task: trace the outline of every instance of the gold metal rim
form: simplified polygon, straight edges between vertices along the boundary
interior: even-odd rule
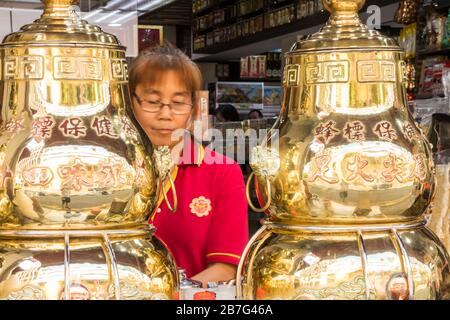
[[[309,49],[299,49],[294,51],[286,52],[285,55],[288,56],[296,56],[299,54],[306,53],[304,54],[313,52],[318,54],[322,53],[337,52],[344,52],[348,53],[349,49],[351,49],[353,54],[353,52],[360,52],[377,51],[381,51],[385,52],[385,51],[402,53],[403,51],[402,49],[398,48],[389,48],[377,46],[372,46],[374,47],[366,47],[362,48],[358,47],[343,48],[339,47],[331,47],[326,49],[318,50],[313,48]]]
[[[120,230],[124,229],[131,230],[142,228],[145,224],[148,219],[147,218],[140,222],[134,223],[111,223],[107,224],[97,225],[82,223],[73,223],[73,225],[51,224],[43,225],[38,223],[16,226],[18,225],[0,224],[0,233],[5,231],[7,232],[11,230],[22,231],[35,231],[42,232],[40,231],[58,232],[62,233],[68,231],[72,231],[83,230],[95,232],[99,231],[116,230]]]
[[[280,223],[265,221],[264,224],[270,229],[277,229],[293,231],[325,232],[339,232],[380,231],[389,231],[394,228],[398,230],[405,229],[415,228],[424,226],[427,222],[424,220],[407,223],[404,223],[396,225],[390,224],[368,225],[339,226],[337,225],[322,226],[294,225],[288,225]]]
[[[63,237],[67,235],[71,237],[104,237],[105,234],[111,237],[118,236],[125,236],[148,235],[155,231],[155,226],[148,224],[133,229],[113,229],[91,230],[22,230],[0,230],[0,238],[6,237],[9,238],[13,237],[22,238],[38,238],[59,237]]]
[[[61,44],[55,41],[54,43],[49,42],[45,43],[34,42],[22,42],[8,43],[0,44],[0,49],[7,48],[23,48],[24,46],[29,47],[56,47],[83,48],[81,49],[90,48],[114,49],[121,50],[126,50],[126,47],[121,45],[104,43],[106,44],[97,45],[95,42],[89,43],[90,42],[82,43],[72,42],[68,42]]]

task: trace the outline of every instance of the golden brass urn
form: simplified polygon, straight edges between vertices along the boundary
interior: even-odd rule
[[[80,19],[72,6],[77,0],[44,0],[45,8],[41,19],[6,37],[0,47],[1,76],[0,87],[1,121],[0,150],[0,299],[172,299],[178,291],[178,276],[174,262],[164,245],[152,236],[153,228],[146,223],[149,213],[154,209],[159,190],[152,146],[127,114],[131,102],[128,89],[125,50],[114,36],[110,35]]]
[[[406,107],[404,54],[396,42],[363,25],[357,14],[364,4],[364,0],[324,0],[324,5],[331,14],[330,20],[319,32],[295,44],[286,55],[283,84],[284,94],[281,115],[263,145],[253,151],[253,168],[256,176],[258,199],[269,216],[264,226],[251,240],[244,253],[238,272],[238,297],[248,299],[450,299],[449,255],[437,237],[424,226],[425,222],[422,215],[430,203],[434,192],[433,168],[430,146],[412,118]]]

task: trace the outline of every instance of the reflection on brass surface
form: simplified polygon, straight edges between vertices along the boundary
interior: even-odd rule
[[[406,102],[404,54],[396,42],[363,25],[358,16],[358,10],[364,5],[364,0],[326,0],[323,5],[332,13],[329,22],[317,33],[295,44],[286,56],[283,84],[284,95],[280,117],[263,144],[267,154],[279,154],[279,166],[274,170],[273,159],[257,161],[255,169],[257,195],[261,205],[269,203],[267,210],[269,227],[249,243],[243,256],[238,275],[238,294],[240,298],[251,299],[436,299],[449,298],[450,288],[448,257],[440,242],[420,224],[434,193],[434,170],[429,143],[407,110]],[[272,145],[279,146],[279,151],[272,150]]]
[[[374,231],[370,230],[362,232],[361,243],[359,243],[357,228],[347,231],[319,231],[283,229],[276,225],[271,225],[263,233],[256,245],[251,248],[243,261],[244,276],[240,294],[243,299],[297,299],[306,300],[329,299],[349,299],[353,300],[372,299],[390,299],[397,300],[420,299],[450,299],[449,288],[450,278],[447,253],[433,235],[425,227],[415,226]]]
[[[80,235],[73,231],[70,237],[69,246],[65,248],[64,236],[38,237],[29,234],[25,236],[11,238],[1,237],[0,255],[5,262],[0,270],[0,299],[49,299],[53,300],[66,299],[65,287],[68,286],[67,299],[85,300],[124,299],[172,299],[177,287],[177,278],[174,263],[163,244],[156,239],[152,238],[150,230],[141,229],[139,234],[123,235],[111,234],[105,238],[100,232],[93,231],[88,235]],[[65,255],[67,248],[70,256]]]
[[[136,123],[128,117],[130,106],[125,49],[114,36],[110,35],[80,19],[72,7],[77,0],[44,0],[45,10],[40,19],[5,38],[0,47],[1,76],[0,81],[1,127],[0,146],[0,299],[171,299],[178,288],[176,267],[166,248],[152,237],[153,229],[145,229],[149,213],[154,209],[159,190],[151,145]]]

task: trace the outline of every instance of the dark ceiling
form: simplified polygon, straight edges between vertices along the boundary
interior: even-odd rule
[[[170,25],[187,26],[191,26],[192,12],[192,0],[176,0],[174,2],[154,11],[145,14],[139,17],[139,24],[160,25]]]
[[[0,0],[0,7],[12,8],[35,9],[42,9],[43,5],[40,0]],[[100,6],[107,4],[109,0],[79,0],[79,6],[83,12],[87,12],[92,10]]]

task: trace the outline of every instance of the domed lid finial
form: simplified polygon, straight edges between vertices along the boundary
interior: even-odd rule
[[[322,0],[324,6],[330,13],[330,18],[326,25],[318,32],[309,36],[306,40],[302,40],[298,42],[292,47],[291,52],[308,52],[344,50],[367,49],[369,48],[381,50],[394,50],[399,51],[401,50],[395,40],[382,35],[377,31],[365,25],[361,20],[359,16],[359,12],[365,4],[365,0]]]
[[[107,47],[114,47],[121,50],[125,49],[114,35],[103,32],[100,27],[93,25],[82,19],[75,7],[81,2],[78,0],[40,0],[44,5],[43,13],[41,17],[30,24],[24,26],[17,32],[12,33],[6,36],[0,46],[19,45],[35,45],[50,44],[58,46],[62,44],[85,45],[91,45]]]
[[[78,4],[79,0],[41,0],[41,1],[45,6],[56,5],[66,5],[70,6]]]
[[[363,6],[365,2],[365,0],[322,0],[324,6],[329,12],[333,14],[341,12],[351,12],[356,13],[360,11]]]

